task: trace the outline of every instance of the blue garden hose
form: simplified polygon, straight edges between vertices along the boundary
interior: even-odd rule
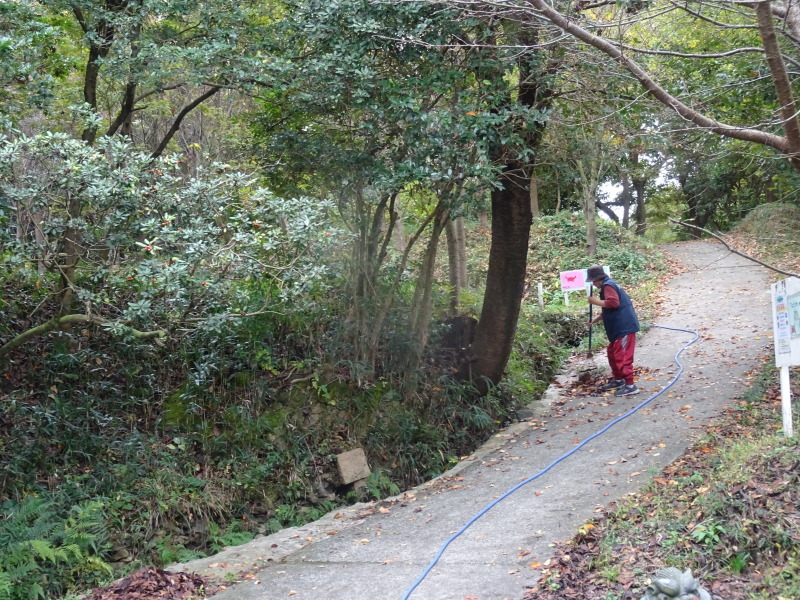
[[[421,584],[441,558],[449,545],[479,519],[496,505],[527,484],[533,481],[576,452],[590,442],[603,434],[616,424],[631,416],[654,399],[662,394],[677,382],[685,369],[679,359],[680,354],[691,345],[697,341],[699,334],[693,330],[655,325],[650,326],[656,328],[693,334],[693,339],[682,346],[675,355],[674,359],[679,368],[676,374],[665,387],[642,402],[625,414],[617,418],[564,454],[552,462],[536,474],[517,484],[493,501],[474,516],[445,542],[437,554],[421,575],[406,592],[401,600],[407,600],[416,588]]]

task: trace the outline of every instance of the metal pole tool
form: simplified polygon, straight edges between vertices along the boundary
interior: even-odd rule
[[[593,318],[593,306],[594,306],[591,302],[589,305],[589,325],[588,346],[587,357],[591,359],[593,355],[592,350],[592,332],[593,326],[592,322]],[[590,285],[589,296],[593,296],[593,285]]]

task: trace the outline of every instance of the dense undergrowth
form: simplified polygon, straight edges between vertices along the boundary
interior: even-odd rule
[[[599,254],[591,260],[584,255],[581,219],[564,214],[539,220],[532,237],[529,282],[534,291],[541,280],[546,287],[543,310],[533,294],[525,302],[506,380],[484,397],[454,375],[455,356],[441,344],[446,328],[435,326],[429,350],[415,372],[364,373],[352,365],[328,360],[339,334],[335,285],[294,313],[257,315],[154,344],[94,328],[50,333],[27,343],[2,369],[0,416],[0,484],[3,515],[0,525],[0,598],[27,598],[29,592],[53,598],[91,586],[147,564],[162,565],[207,554],[251,539],[254,535],[313,520],[343,503],[389,495],[443,472],[513,417],[517,408],[539,397],[572,347],[581,343],[586,331],[586,302],[576,297],[568,308],[556,287],[558,271],[603,262],[636,294],[646,294],[649,271],[659,267],[657,254],[612,224],[599,223]],[[36,277],[18,277],[7,261],[3,279],[4,336],[27,317],[24,310],[38,285]],[[363,491],[337,484],[334,455],[356,447],[364,447],[373,471]],[[480,279],[489,235],[477,228],[470,233],[473,275]],[[385,355],[393,351],[392,339],[383,341]],[[444,313],[447,295],[442,292],[440,312]]]

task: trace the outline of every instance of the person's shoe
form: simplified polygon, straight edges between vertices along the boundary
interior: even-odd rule
[[[624,385],[618,389],[613,395],[617,397],[633,395],[640,393],[640,391],[634,383],[630,385]]]
[[[626,384],[624,380],[618,380],[612,379],[607,383],[599,387],[599,391],[611,391],[622,387]]]

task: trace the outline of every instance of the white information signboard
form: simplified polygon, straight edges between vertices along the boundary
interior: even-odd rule
[[[789,376],[789,366],[800,366],[800,279],[791,277],[772,284],[772,300],[775,355],[776,366],[781,369],[781,384],[784,432],[786,436],[792,436],[792,425],[791,398]]]

